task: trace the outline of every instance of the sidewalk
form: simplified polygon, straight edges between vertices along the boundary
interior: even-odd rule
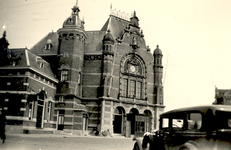
[[[92,135],[84,136],[74,135],[70,135],[66,134],[68,135],[60,134],[18,134],[6,133],[6,137],[8,135],[12,136],[27,137],[39,137],[37,138],[42,137],[60,137],[58,138],[62,137],[64,138],[73,137],[77,137],[92,138],[108,138],[123,139],[129,139],[129,140],[133,139],[133,137],[129,137],[129,138],[122,136],[117,136],[117,135],[112,137],[108,136],[90,136]]]

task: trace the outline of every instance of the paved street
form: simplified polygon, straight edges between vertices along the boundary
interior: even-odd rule
[[[1,142],[0,145],[0,149],[3,150],[62,150],[67,150],[71,149],[80,150],[132,150],[134,142],[131,138],[106,137],[79,137],[75,136],[55,135],[45,135],[39,134],[35,135],[31,134],[24,134],[22,135],[7,135],[6,143],[2,144]]]

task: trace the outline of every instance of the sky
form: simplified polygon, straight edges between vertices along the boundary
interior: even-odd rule
[[[80,9],[80,18],[85,20],[85,31],[100,30],[110,15],[110,7],[119,11],[130,14],[135,11],[139,21],[140,26],[143,31],[147,45],[151,48],[151,51],[155,50],[157,43],[162,51],[164,71],[163,76],[165,111],[181,107],[212,104],[215,99],[215,87],[222,89],[231,89],[231,41],[231,8],[231,1],[229,0],[148,0],[78,0],[78,4]],[[71,8],[76,4],[76,0],[0,0],[0,19],[1,35],[4,27],[6,31],[9,44],[9,48],[30,48],[38,42],[50,32],[55,32],[62,27],[63,21],[71,15]]]

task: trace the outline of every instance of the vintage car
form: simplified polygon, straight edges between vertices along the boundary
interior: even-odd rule
[[[160,116],[159,130],[152,133],[147,133],[141,138],[135,138],[134,150],[143,150],[148,149],[157,150],[231,150],[231,106],[223,105],[211,105],[207,106],[199,106],[183,108],[177,109],[163,113]]]

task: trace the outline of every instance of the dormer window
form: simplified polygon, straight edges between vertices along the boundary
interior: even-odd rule
[[[43,69],[44,69],[44,64],[42,63],[40,63],[40,68]]]
[[[52,41],[49,39],[48,39],[45,45],[45,50],[50,50],[52,47]]]

